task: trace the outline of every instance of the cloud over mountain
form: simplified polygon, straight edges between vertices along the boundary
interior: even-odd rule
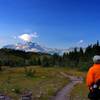
[[[33,39],[38,37],[38,34],[35,32],[30,34],[26,33],[22,34],[23,35],[18,36],[18,38],[26,42],[31,42]]]

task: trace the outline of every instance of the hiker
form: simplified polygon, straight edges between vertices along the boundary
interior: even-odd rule
[[[87,74],[86,83],[89,88],[90,92],[89,91],[88,98],[91,100],[100,100],[100,55],[97,55],[93,57],[93,60],[94,64],[93,65],[89,70]]]

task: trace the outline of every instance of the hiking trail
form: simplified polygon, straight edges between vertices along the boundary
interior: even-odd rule
[[[70,93],[72,90],[74,86],[75,85],[79,83],[82,83],[83,79],[84,78],[79,77],[81,78],[78,77],[69,75],[63,72],[60,72],[61,75],[65,76],[65,77],[70,79],[69,85],[68,83],[62,90],[61,90],[55,95],[57,96],[53,96],[55,97],[51,100],[70,100]]]

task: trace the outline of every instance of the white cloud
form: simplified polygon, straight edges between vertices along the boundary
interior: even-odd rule
[[[26,33],[22,34],[23,35],[18,36],[18,38],[26,42],[30,42],[34,39],[32,38],[37,38],[38,36],[37,32],[35,32],[30,34]]]
[[[37,38],[38,36],[37,32],[33,32],[35,33],[30,34],[33,38]]]
[[[85,41],[83,40],[81,40],[77,43],[80,44],[81,44]]]

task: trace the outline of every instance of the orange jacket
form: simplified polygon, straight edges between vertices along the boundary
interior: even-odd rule
[[[88,87],[89,87],[98,80],[100,79],[100,64],[94,64],[89,70],[87,74],[86,83]]]

